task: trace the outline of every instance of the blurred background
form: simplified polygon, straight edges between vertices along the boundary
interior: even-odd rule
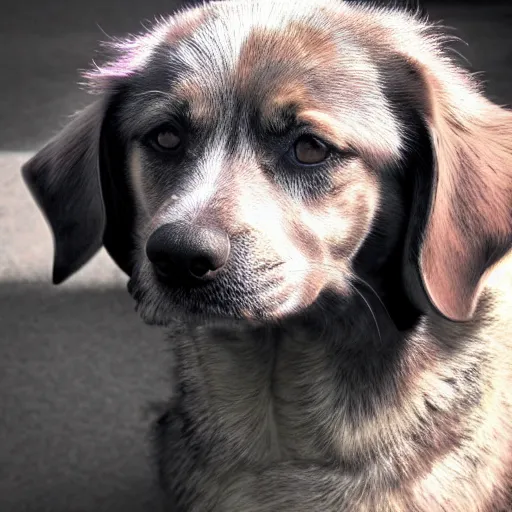
[[[166,398],[170,392],[169,374],[170,360],[162,331],[144,326],[133,310],[133,304],[126,291],[126,279],[103,252],[67,283],[55,289],[50,283],[52,248],[51,234],[20,180],[20,167],[39,146],[66,123],[69,116],[92,100],[75,85],[79,79],[77,70],[87,68],[97,53],[99,40],[140,30],[142,21],[172,12],[181,2],[169,0],[25,0],[11,3],[0,16],[0,512],[93,512],[114,511],[133,512],[158,510],[158,500],[150,467],[147,433],[151,415],[146,414],[149,403]],[[512,2],[483,1],[479,2],[440,0],[419,2],[433,20],[441,20],[468,44],[457,46],[473,71],[481,71],[488,95],[502,105],[512,101]]]

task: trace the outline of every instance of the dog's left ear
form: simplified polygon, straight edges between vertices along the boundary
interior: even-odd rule
[[[425,125],[430,139],[430,155],[422,160],[430,165],[429,188],[424,184],[417,190],[411,214],[421,226],[413,236],[415,240],[407,255],[410,265],[415,266],[416,282],[406,275],[417,302],[419,292],[442,315],[451,320],[462,321],[470,319],[474,313],[487,272],[512,248],[512,113],[486,100],[471,82],[471,78],[440,57],[421,62],[413,58],[407,60],[409,76],[413,82],[418,109]],[[421,194],[429,196],[428,204],[421,205]]]
[[[104,98],[97,101],[78,114],[62,131],[23,166],[22,173],[25,181],[53,231],[54,249],[53,282],[58,285],[78,270],[104,245],[121,269],[130,274],[131,269],[132,235],[133,214],[124,173],[124,151],[112,128],[112,100]]]

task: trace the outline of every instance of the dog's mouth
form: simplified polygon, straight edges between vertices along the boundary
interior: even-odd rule
[[[213,279],[195,283],[191,285],[179,279],[173,281],[160,278],[146,259],[135,267],[127,288],[136,303],[136,309],[146,323],[153,325],[168,325],[177,320],[185,320],[200,323],[216,321],[244,321],[252,324],[275,323],[311,304],[319,291],[316,280],[314,291],[310,285],[305,287],[304,272],[294,272],[288,267],[293,266],[288,262],[278,261],[266,262],[251,266],[247,264],[241,267],[226,269]]]
[[[243,320],[256,323],[263,322],[272,322],[286,314],[286,310],[293,309],[293,305],[286,306],[293,298],[294,291],[291,286],[287,285],[285,277],[280,270],[284,264],[283,262],[274,262],[263,264],[251,270],[237,272],[228,270],[219,274],[215,279],[200,281],[191,284],[181,279],[162,279],[147,262],[143,262],[133,273],[128,285],[128,290],[136,302],[136,309],[145,321],[150,324],[167,324],[177,319],[194,319],[198,322],[217,319],[228,320]]]

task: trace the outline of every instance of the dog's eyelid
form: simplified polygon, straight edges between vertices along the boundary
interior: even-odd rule
[[[296,139],[305,136],[309,136],[317,139],[323,143],[331,147],[336,147],[337,145],[336,141],[333,141],[329,134],[323,132],[318,126],[311,122],[298,120],[297,124],[295,126],[295,133]]]
[[[339,154],[345,157],[356,157],[360,156],[360,155],[359,151],[350,144],[342,146],[333,146],[335,151]]]
[[[188,133],[189,131],[184,123],[173,117],[169,117],[167,118],[162,118],[157,120],[153,119],[152,122],[142,122],[135,126],[123,126],[121,130],[129,140],[143,142],[149,137],[160,131],[170,130],[171,131],[175,131],[180,133]]]
[[[295,141],[301,137],[308,136],[318,140],[328,147],[331,152],[339,155],[348,156],[358,156],[358,151],[350,144],[343,144],[338,141],[332,139],[329,135],[324,133],[311,123],[305,123],[300,124],[303,128],[296,137]]]
[[[144,132],[139,134],[138,138],[143,140],[151,137],[161,132],[169,131],[178,134],[183,138],[186,134],[190,133],[189,125],[187,121],[178,117],[171,117],[173,118],[164,119],[147,127]]]
[[[347,163],[355,158],[358,158],[360,155],[353,147],[349,146],[340,147],[327,141],[323,138],[310,132],[306,132],[296,138],[287,153],[293,164],[303,168],[316,168],[332,164],[333,163],[340,165]],[[305,137],[311,137],[317,140],[325,146],[327,150],[326,157],[322,160],[312,163],[304,163],[297,159],[295,152],[295,148],[298,141]]]

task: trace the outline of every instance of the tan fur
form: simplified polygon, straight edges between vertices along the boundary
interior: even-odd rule
[[[457,120],[452,113],[457,109],[450,105],[449,111],[433,114],[440,119],[432,121],[439,157],[439,191],[430,224],[422,262],[428,286],[434,301],[455,317],[465,318],[475,310],[481,284],[478,275],[482,264],[479,245],[487,238],[503,239],[504,247],[512,227],[512,114],[504,111],[496,106],[482,101],[482,109],[476,111],[473,118]],[[457,283],[444,281],[439,275],[452,275],[451,279],[457,278]],[[435,108],[444,109],[448,107],[440,103]],[[473,208],[481,213],[476,216],[472,214]]]

